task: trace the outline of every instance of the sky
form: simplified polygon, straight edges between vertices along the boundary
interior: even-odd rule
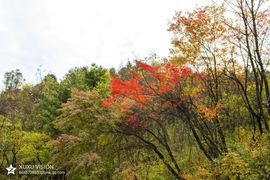
[[[125,64],[128,60],[132,60],[136,57],[143,58],[154,52],[161,57],[165,57],[169,55],[170,42],[172,34],[167,31],[169,22],[177,11],[189,11],[199,6],[209,4],[209,0],[22,0],[0,0],[0,87],[2,87],[3,76],[5,72],[15,69],[20,69],[28,83],[37,83],[36,72],[40,66],[44,76],[47,73],[53,73],[61,80],[70,68],[88,65],[95,63],[103,66],[107,68],[113,67],[118,68],[121,64]]]

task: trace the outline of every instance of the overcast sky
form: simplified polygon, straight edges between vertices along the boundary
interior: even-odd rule
[[[173,16],[175,11],[184,10],[190,10],[198,6],[207,4],[210,1],[204,0],[0,0],[0,75],[1,87],[4,73],[13,69],[20,69],[28,82],[32,83],[36,83],[35,73],[40,64],[46,73],[54,73],[60,80],[70,68],[77,66],[89,65],[93,63],[107,67],[119,67],[121,63],[125,63],[128,59],[133,60],[135,55],[142,58],[148,56],[151,52],[155,52],[160,56],[168,56],[168,51],[171,46],[170,44],[171,34],[167,32],[168,22]]]

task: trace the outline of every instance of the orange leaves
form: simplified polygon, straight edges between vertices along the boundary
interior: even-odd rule
[[[172,87],[168,85],[164,85],[162,86],[161,86],[158,92],[160,94],[164,94],[169,91],[172,90]]]
[[[180,68],[176,66],[173,66],[169,64],[165,65],[167,66],[167,70],[169,71],[169,76],[168,80],[173,83],[176,84],[180,82],[181,82],[182,79],[187,77],[191,75],[191,69],[187,67]]]
[[[138,93],[142,91],[142,87],[138,84],[138,80],[137,82],[136,79],[131,80],[126,82],[119,79],[115,77],[114,76],[111,80],[111,87],[110,89],[113,95],[115,94],[132,95],[138,94]]]
[[[173,83],[178,83],[181,79],[182,78],[189,76],[191,73],[191,69],[187,67],[183,67],[175,66],[171,64],[166,62],[158,66],[156,66],[154,67],[140,61],[135,61],[138,68],[143,71],[144,74],[148,74],[149,75],[154,79],[158,80],[161,82],[169,81]],[[137,73],[136,76],[138,75]]]
[[[198,107],[198,111],[206,120],[210,121],[214,121],[217,117],[221,109],[221,104],[219,103],[213,108],[209,108],[204,105],[199,105]]]
[[[138,67],[142,70],[149,72],[153,72],[152,73],[156,71],[156,68],[147,64],[137,60],[135,62],[137,67]]]
[[[103,107],[107,108],[111,107],[112,104],[111,101],[113,99],[110,98],[106,99],[103,103]]]
[[[139,80],[141,79],[141,77],[138,73],[134,71],[130,71],[130,72],[134,79]]]
[[[125,96],[135,100],[142,103],[146,101],[148,97],[144,94],[144,90],[143,86],[140,85],[138,79],[132,79],[129,81],[123,81],[115,77],[113,77],[111,81],[111,85],[110,89],[112,94],[112,96]]]
[[[189,63],[194,64],[199,56],[209,50],[209,48],[215,48],[219,46],[213,44],[220,44],[225,35],[226,29],[224,13],[224,9],[221,7],[209,6],[205,6],[207,7],[197,9],[192,12],[184,14],[180,12],[176,14],[173,20],[170,24],[169,31],[171,31],[174,36],[172,42],[174,46],[173,50],[171,51],[174,56],[173,62],[184,64],[182,63]]]

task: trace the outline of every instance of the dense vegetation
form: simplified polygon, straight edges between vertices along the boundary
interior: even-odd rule
[[[25,83],[21,72],[17,70],[6,73],[4,79],[5,88],[0,95],[0,179],[6,179],[6,168],[11,164],[15,166],[22,164],[52,164],[56,169],[65,171],[67,179],[231,179],[270,179],[270,138],[269,129],[270,109],[269,70],[268,66],[270,58],[269,33],[270,22],[268,1],[260,0],[225,1],[221,6],[216,5],[198,8],[188,13],[178,12],[169,24],[169,31],[173,33],[171,55],[163,59],[153,56],[144,60],[136,60],[117,70],[113,69],[108,70],[94,64],[90,67],[72,68],[59,83],[53,73],[41,78],[40,82],[34,85]],[[37,179],[46,179],[50,176],[30,176]],[[13,177],[20,179],[30,177],[13,175]],[[59,175],[54,178],[65,178]]]

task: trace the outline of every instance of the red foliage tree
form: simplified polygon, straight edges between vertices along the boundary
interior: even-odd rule
[[[111,80],[110,90],[111,92],[111,97],[106,100],[103,105],[106,107],[117,107],[124,113],[128,122],[124,122],[124,125],[129,126],[134,130],[137,128],[144,128],[151,123],[146,123],[140,124],[137,113],[138,109],[143,110],[149,105],[153,105],[153,101],[154,101],[158,98],[163,101],[158,104],[154,104],[164,110],[173,106],[175,106],[185,99],[184,97],[178,98],[178,102],[175,102],[176,99],[170,96],[170,92],[171,93],[182,95],[179,92],[183,90],[181,85],[184,80],[191,76],[192,72],[190,68],[186,67],[180,67],[172,65],[166,62],[157,66],[152,66],[142,62],[143,61],[135,61],[138,71],[131,71],[132,78],[127,81],[123,81],[117,77],[113,77]],[[151,118],[159,116],[152,111],[149,116]],[[123,107],[123,102],[125,105],[125,101],[129,103],[127,106]],[[130,109],[135,107],[137,108],[134,112]]]
[[[152,66],[140,61],[135,61],[135,71],[130,71],[131,77],[128,81],[124,81],[116,77],[112,78],[110,87],[111,97],[104,101],[104,106],[108,108],[115,108],[120,110],[123,119],[120,128],[121,133],[132,136],[140,140],[144,144],[147,149],[152,149],[161,160],[170,172],[178,179],[182,179],[180,169],[170,147],[168,133],[165,127],[167,122],[163,112],[170,111],[171,109],[176,110],[177,106],[181,106],[187,98],[184,94],[184,81],[188,80],[192,73],[191,69],[187,67],[178,67],[165,62],[157,66]]]
[[[171,154],[167,145],[167,134],[165,126],[173,119],[183,125],[191,131],[199,147],[205,155],[211,161],[227,151],[224,134],[216,120],[220,110],[220,106],[209,107],[205,106],[205,102],[201,99],[207,89],[203,89],[202,80],[204,73],[193,73],[190,68],[183,66],[176,66],[169,63],[165,62],[157,66],[152,66],[140,61],[135,61],[135,67],[136,71],[131,71],[131,77],[128,81],[124,81],[116,77],[112,78],[110,87],[111,93],[111,97],[104,102],[104,106],[119,109],[122,114],[123,121],[121,125],[122,130],[130,135],[134,135],[139,138],[143,138],[144,133],[150,134],[154,138],[165,148],[169,155]],[[160,132],[164,133],[161,136]],[[217,135],[215,132],[219,132]],[[217,138],[214,136],[220,136]]]

